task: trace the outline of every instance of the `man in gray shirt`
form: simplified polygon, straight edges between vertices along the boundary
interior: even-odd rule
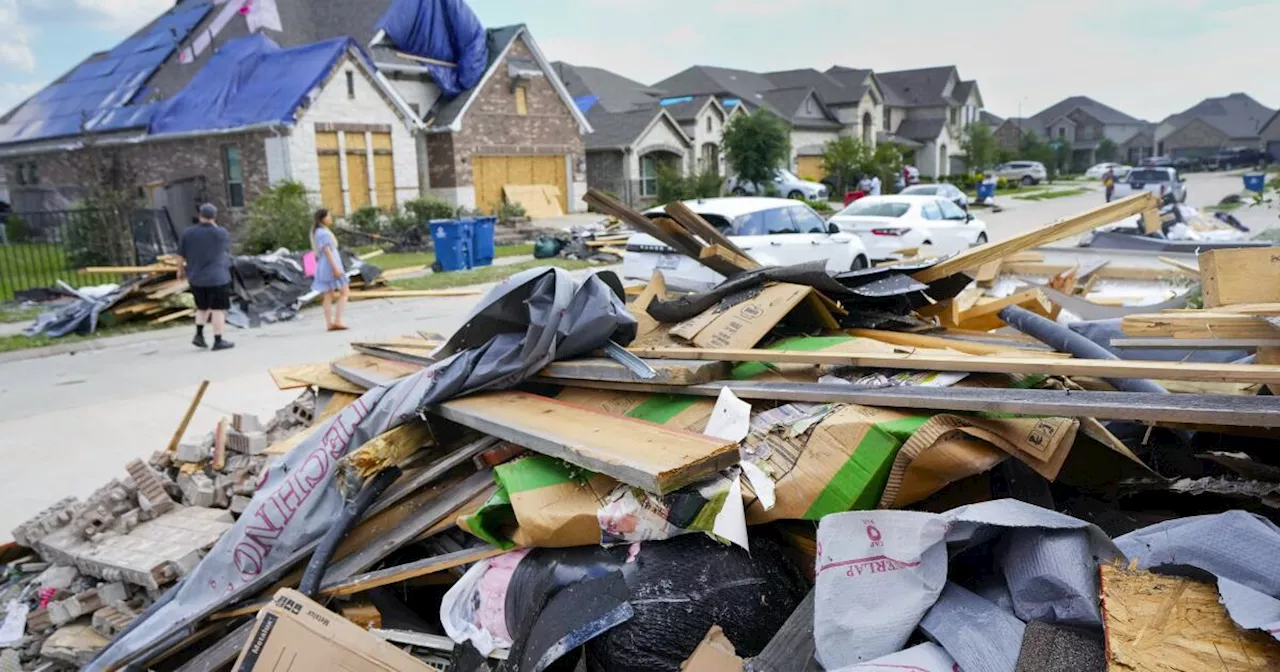
[[[179,255],[182,260],[179,270],[179,277],[187,279],[196,304],[196,335],[192,343],[199,348],[208,347],[204,337],[204,326],[211,322],[214,336],[213,351],[231,349],[235,344],[223,339],[227,311],[230,307],[232,287],[230,246],[231,242],[228,232],[216,224],[217,209],[214,205],[207,203],[201,206],[199,213],[199,222],[184,231],[179,244]]]

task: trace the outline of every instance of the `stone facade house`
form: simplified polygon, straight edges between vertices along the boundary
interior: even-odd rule
[[[1153,154],[1154,145],[1151,141],[1151,124],[1131,116],[1086,96],[1073,96],[1059,102],[1023,121],[1023,128],[1037,133],[1050,142],[1066,142],[1072,147],[1072,167],[1077,170],[1083,170],[1103,160],[1097,153],[1103,139],[1109,140],[1118,150],[1114,160],[1135,165]]]
[[[923,176],[941,177],[963,169],[963,162],[956,159],[962,152],[959,145],[967,126],[978,121],[984,105],[976,81],[961,79],[956,66],[941,66],[932,68],[878,73],[873,74],[884,95],[883,129],[887,139],[908,148],[908,163],[914,164]]]
[[[1263,150],[1269,154],[1273,162],[1280,161],[1280,112],[1276,112],[1271,118],[1263,127],[1260,133],[1260,137]]]
[[[658,171],[664,167],[685,175],[691,160],[695,158],[694,142],[667,110],[659,106],[653,106],[615,114],[601,109],[587,113],[595,131],[587,139],[587,180],[592,187],[609,191],[627,203],[639,207],[649,204],[657,194]]]
[[[1227,96],[1207,99],[1183,112],[1171,116],[1160,122],[1154,133],[1157,154],[1177,157],[1210,156],[1223,149],[1234,147],[1263,148],[1262,132],[1276,112],[1243,93],[1234,93]]]

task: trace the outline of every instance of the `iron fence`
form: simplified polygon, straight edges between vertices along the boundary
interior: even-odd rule
[[[25,290],[54,286],[59,279],[74,287],[120,281],[118,277],[80,274],[79,269],[96,266],[140,266],[155,263],[161,255],[174,253],[178,247],[176,230],[165,210],[76,209],[72,210],[6,213],[0,218],[0,301],[12,300]]]

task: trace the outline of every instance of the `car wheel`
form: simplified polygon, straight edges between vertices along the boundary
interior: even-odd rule
[[[853,261],[850,268],[851,271],[856,271],[863,270],[869,267],[869,262],[865,256],[861,255],[857,255]]]
[[[805,196],[802,192],[797,190],[793,190],[788,194],[788,198],[795,200],[805,200]]]
[[[745,190],[740,187],[735,187],[732,191],[733,195],[741,197],[746,195]]]
[[[980,246],[988,243],[988,236],[984,233],[980,233],[976,239],[973,246]]]
[[[1035,181],[1030,175],[1022,177],[1020,181],[1024,186],[1030,186],[1035,184]]]

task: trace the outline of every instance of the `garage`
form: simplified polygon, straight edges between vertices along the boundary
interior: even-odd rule
[[[817,182],[821,182],[826,176],[826,172],[822,165],[822,156],[797,156],[797,175],[803,179]]]
[[[491,215],[502,202],[504,185],[552,185],[557,189],[562,210],[568,213],[566,169],[566,155],[532,155],[472,156],[476,208]]]

